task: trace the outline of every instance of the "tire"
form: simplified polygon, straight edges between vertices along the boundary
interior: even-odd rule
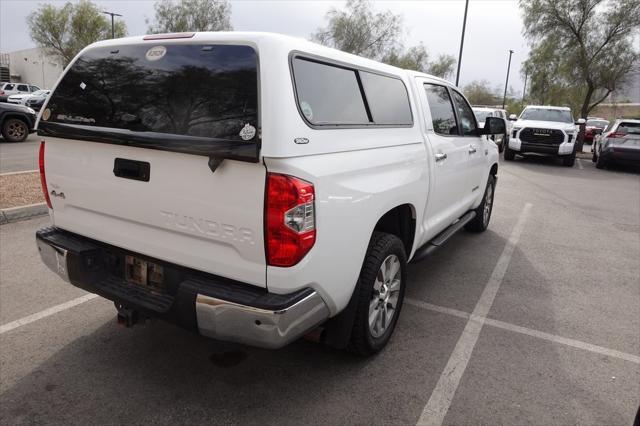
[[[515,159],[515,151],[511,150],[508,145],[507,143],[504,147],[504,157],[505,161],[514,161]]]
[[[601,155],[597,157],[596,164],[596,168],[600,169],[604,169],[607,167],[607,163],[606,160],[603,159],[602,155]]]
[[[358,298],[355,318],[348,348],[352,352],[364,356],[370,356],[378,352],[385,347],[394,331],[402,307],[407,279],[406,267],[407,261],[404,246],[400,239],[394,235],[375,231],[369,244],[356,288]],[[374,315],[372,326],[369,319],[372,314]],[[392,319],[388,323],[389,313]],[[395,307],[390,310],[395,300]],[[390,271],[392,276],[386,276]],[[384,322],[385,312],[387,320]]]
[[[2,125],[2,135],[4,139],[10,142],[22,142],[28,137],[29,133],[29,129],[27,123],[20,119],[14,118],[7,118]]]
[[[575,163],[575,158],[576,158],[575,154],[571,154],[573,155],[563,157],[562,160],[563,166],[569,167],[573,167]]]
[[[496,181],[494,175],[489,175],[488,181],[482,201],[479,206],[475,210],[476,216],[464,226],[467,231],[478,233],[483,232],[487,229],[491,216],[494,198]]]

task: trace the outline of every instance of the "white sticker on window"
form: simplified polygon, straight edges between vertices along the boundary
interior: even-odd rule
[[[308,120],[312,120],[313,118],[313,112],[311,107],[307,102],[303,101],[300,102],[300,107],[302,112]]]
[[[84,90],[86,88],[86,84],[83,82],[81,82],[80,85],[79,85],[82,90]]]
[[[247,123],[241,130],[239,134],[240,137],[245,141],[253,139],[256,133],[256,128],[251,125]]]
[[[145,56],[147,60],[152,61],[156,61],[162,58],[166,53],[166,48],[163,46],[154,46],[147,51]]]

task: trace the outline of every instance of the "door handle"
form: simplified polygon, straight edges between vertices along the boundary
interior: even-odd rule
[[[446,159],[447,158],[447,154],[443,153],[437,153],[436,152],[435,157],[436,162],[442,161]]]
[[[470,145],[469,148],[469,154],[473,154],[477,152],[476,147],[474,145]]]

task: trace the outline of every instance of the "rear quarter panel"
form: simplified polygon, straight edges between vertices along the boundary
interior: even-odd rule
[[[264,158],[268,171],[293,175],[313,183],[316,191],[316,219],[317,239],[314,247],[300,263],[290,268],[267,267],[267,285],[270,292],[285,293],[305,287],[311,287],[317,290],[327,303],[333,316],[346,306],[354,290],[371,236],[378,220],[388,211],[401,204],[410,204],[421,217],[428,190],[428,171],[426,167],[426,152],[422,142],[382,148],[290,158]],[[421,223],[422,218],[418,217],[415,223]]]

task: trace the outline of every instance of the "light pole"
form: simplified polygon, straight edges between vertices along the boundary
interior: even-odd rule
[[[509,57],[508,66],[505,84],[503,99],[502,105],[502,109],[504,109],[505,108],[506,96],[507,91],[508,83],[510,68],[511,59],[512,55],[514,52],[513,50],[509,50]]]
[[[106,14],[107,14],[111,16],[112,37],[113,40],[115,37],[115,31],[114,20],[114,16],[122,17],[122,15],[116,13],[104,11],[101,13]]]
[[[461,38],[459,54],[458,62],[457,67],[456,82],[456,86],[458,86],[461,66],[463,48],[466,25],[468,7],[469,3],[469,0],[466,0],[465,6],[465,10],[464,14],[462,31]]]

